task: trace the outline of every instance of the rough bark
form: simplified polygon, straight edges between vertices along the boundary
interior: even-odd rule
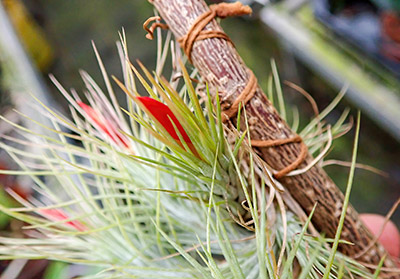
[[[191,59],[201,75],[211,88],[218,88],[222,108],[229,108],[245,86],[248,80],[248,69],[235,49],[230,43],[224,40],[214,38],[195,42],[192,53]],[[319,202],[312,221],[315,227],[325,233],[327,237],[334,238],[342,208],[344,196],[338,188],[321,167],[315,166],[307,172],[300,175],[282,178],[281,182],[307,213],[311,211],[315,203]],[[251,138],[263,140],[288,138],[296,136],[277,112],[259,86],[256,93],[245,106],[250,126]],[[195,19],[209,9],[204,0],[152,0],[154,5],[177,39],[185,35]],[[373,239],[372,235],[361,222],[355,209],[350,206],[347,211],[342,238],[355,244],[354,246],[348,245],[340,245],[340,250],[350,256],[357,254],[365,248]],[[263,159],[274,169],[279,170],[290,164],[299,156],[301,147],[299,143],[293,143],[271,148],[256,148]],[[376,244],[358,260],[362,262],[377,265],[382,256],[386,253],[381,245]],[[205,30],[223,30],[217,21],[213,20],[206,26]],[[309,153],[299,168],[304,167],[313,160]],[[396,267],[388,257],[383,265],[387,267]]]

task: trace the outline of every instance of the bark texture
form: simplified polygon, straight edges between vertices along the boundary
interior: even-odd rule
[[[214,38],[195,42],[192,52],[191,58],[194,65],[199,71],[200,75],[208,82],[212,92],[217,92],[213,89],[218,88],[222,108],[229,108],[246,85],[249,77],[246,66],[232,44],[222,39]],[[281,178],[281,182],[307,213],[311,211],[315,203],[319,202],[312,221],[316,228],[333,238],[335,234],[342,208],[344,196],[322,168],[315,166],[305,173],[295,176]],[[287,138],[296,136],[277,112],[259,86],[254,96],[246,105],[246,110],[249,121],[251,135],[252,139],[266,140]],[[183,37],[197,17],[210,9],[203,0],[152,0],[154,5],[177,39]],[[372,235],[359,219],[358,214],[353,207],[349,206],[345,220],[342,238],[355,244],[354,246],[348,245],[340,245],[339,249],[345,254],[352,256],[363,250],[373,239]],[[276,147],[264,148],[257,148],[258,152],[265,161],[276,170],[280,170],[287,166],[299,156],[301,147],[299,143],[292,143]],[[378,264],[382,256],[386,253],[381,245],[375,244],[369,251],[359,258],[359,261],[374,265]],[[223,31],[217,21],[213,20],[203,29]],[[309,153],[299,168],[304,167],[313,160]],[[384,264],[385,267],[395,267],[393,261],[387,257]]]

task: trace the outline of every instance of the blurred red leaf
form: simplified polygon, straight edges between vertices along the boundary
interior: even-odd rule
[[[38,212],[45,217],[52,221],[61,221],[66,220],[70,218],[65,212],[59,209],[40,209]],[[83,231],[87,230],[86,226],[85,226],[80,222],[76,220],[72,220],[70,221],[66,221],[64,224],[75,229],[79,231]]]
[[[1,186],[5,189],[11,189],[21,197],[26,200],[32,193],[32,189],[30,188],[21,186],[17,181],[16,176],[8,175],[4,174],[0,174],[0,186]],[[9,170],[10,168],[4,162],[0,161],[0,170]]]
[[[91,120],[111,139],[118,145],[122,144],[124,147],[129,148],[129,145],[127,141],[124,137],[113,124],[108,121],[107,120],[103,121],[98,112],[95,110],[90,106],[85,104],[85,103],[78,101],[77,103],[85,112],[90,119]]]

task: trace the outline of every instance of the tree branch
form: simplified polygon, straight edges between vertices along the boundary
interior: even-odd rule
[[[249,79],[249,71],[234,47],[229,41],[218,38],[213,38],[194,42],[191,54],[191,61],[205,81],[209,84],[212,93],[218,89],[222,109],[228,109],[234,102],[245,87]],[[279,180],[289,192],[308,214],[316,202],[319,202],[312,221],[318,230],[325,233],[327,237],[334,238],[343,204],[344,197],[342,193],[321,167],[316,165],[306,172],[295,176],[285,176]],[[249,125],[251,138],[255,140],[265,140],[286,139],[296,137],[296,135],[279,115],[258,85],[256,92],[252,99],[245,106]],[[182,38],[199,16],[210,10],[203,0],[151,0],[177,39]],[[356,245],[340,245],[339,249],[345,254],[352,256],[362,251],[373,241],[373,237],[360,220],[357,213],[353,207],[349,206],[345,220],[342,234],[342,238]],[[281,170],[296,160],[301,152],[301,143],[294,142],[287,144],[271,147],[254,147],[266,163],[276,170]],[[359,260],[376,266],[386,253],[381,245],[375,244]],[[210,30],[223,31],[221,27],[216,20],[212,20],[203,30]],[[306,166],[314,159],[308,154],[299,167],[300,169]],[[384,267],[396,267],[391,259],[387,258],[384,263]],[[231,123],[236,123],[233,118]],[[241,129],[245,129],[244,125]]]

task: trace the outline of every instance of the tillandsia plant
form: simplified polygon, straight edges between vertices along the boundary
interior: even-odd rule
[[[221,107],[213,105],[207,86],[197,89],[203,93],[199,97],[194,86],[196,71],[189,75],[169,33],[164,41],[158,32],[159,46],[156,71],[152,73],[139,63],[140,71],[130,63],[124,33],[118,45],[124,79],[110,79],[99,55],[94,47],[106,87],[107,93],[85,72],[81,72],[87,91],[84,101],[74,91],[68,93],[55,78],[51,79],[70,104],[70,118],[63,116],[36,100],[41,108],[37,110],[51,121],[52,127],[35,123],[55,135],[37,133],[1,117],[21,133],[19,138],[2,135],[11,145],[0,142],[1,146],[20,167],[19,171],[0,170],[2,174],[23,175],[30,177],[36,195],[26,200],[11,190],[10,194],[22,205],[16,208],[0,207],[2,211],[26,223],[26,238],[0,237],[0,259],[48,259],[91,266],[90,272],[80,278],[322,278],[374,278],[370,271],[360,264],[330,248],[332,242],[337,246],[339,239],[328,239],[314,231],[310,222],[312,214],[305,218],[295,212],[295,202],[291,205],[279,183],[272,177],[270,168],[261,162],[252,149],[248,132],[228,129],[221,119]],[[345,124],[349,111],[345,112],[333,126],[327,125],[323,120],[341,99],[343,91],[328,108],[320,113],[300,132],[311,153],[316,154],[315,164],[321,164],[334,138],[346,132],[352,124]],[[272,63],[274,75],[270,78],[269,87],[270,101],[275,94],[281,108],[285,106],[276,69]],[[127,95],[127,108],[121,108],[114,92],[117,84]],[[169,80],[162,75],[165,63],[171,52],[173,69]],[[294,112],[292,128],[298,130],[298,118]],[[138,80],[146,92],[139,92],[135,84]],[[26,147],[34,148],[41,153],[26,152]],[[246,115],[246,111],[239,108],[238,114]],[[352,175],[355,167],[355,154],[351,170]],[[350,174],[348,190],[352,183]]]

